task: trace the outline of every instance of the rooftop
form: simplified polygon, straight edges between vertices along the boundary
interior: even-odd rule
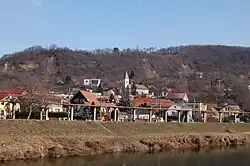
[[[186,96],[184,95],[188,95],[185,93],[171,93],[166,97],[169,99],[182,99]]]
[[[86,98],[90,105],[91,104],[94,102],[95,105],[98,105],[99,103],[99,101],[98,101],[96,96],[93,95],[93,93],[86,91],[82,90],[78,91]]]
[[[136,84],[136,88],[142,90],[148,90],[148,88],[146,86],[138,84]]]
[[[143,104],[150,105],[150,104],[152,100],[151,98],[137,98],[132,101],[132,106],[134,107],[138,107]]]
[[[2,100],[6,97],[8,96],[8,95],[1,93],[0,94],[0,100]]]

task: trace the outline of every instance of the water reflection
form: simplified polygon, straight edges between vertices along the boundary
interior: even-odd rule
[[[169,165],[178,166],[219,166],[223,165],[232,166],[238,165],[243,166],[250,166],[250,160],[247,158],[250,154],[250,148],[245,147],[234,148],[226,149],[204,149],[200,150],[198,149],[186,150],[182,150],[152,154],[125,154],[105,155],[82,157],[70,157],[58,159],[46,159],[27,161],[17,161],[5,163],[4,166],[165,166]]]

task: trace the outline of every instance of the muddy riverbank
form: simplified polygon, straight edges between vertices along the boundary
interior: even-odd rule
[[[219,166],[223,165],[232,166],[238,165],[245,166],[249,166],[250,162],[248,159],[249,153],[250,155],[249,147],[245,146],[237,146],[239,147],[223,148],[206,148],[184,149],[178,149],[165,152],[151,153],[120,153],[106,154],[90,156],[75,156],[56,158],[41,158],[30,160],[24,160],[6,161],[1,165],[8,166],[33,166],[37,165],[42,166],[102,166],[115,166],[120,165],[127,166],[131,165],[138,166],[163,166],[167,165],[182,166],[212,166]]]
[[[160,151],[191,147],[227,146],[247,144],[250,143],[250,126],[246,124],[182,124],[150,123],[117,123],[86,122],[50,121],[0,121],[0,160],[31,159],[31,158],[48,157],[75,156],[79,156],[105,153],[120,152],[137,152]]]

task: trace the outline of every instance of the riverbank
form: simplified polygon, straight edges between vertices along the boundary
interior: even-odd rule
[[[42,157],[56,157],[76,155],[84,155],[117,152],[142,152],[177,149],[180,148],[197,147],[220,146],[240,145],[250,143],[250,125],[246,124],[211,124],[207,123],[191,124],[148,123],[142,123],[105,122],[90,122],[76,121],[72,122],[66,121],[40,121],[10,120],[8,121],[0,121],[0,160],[28,159]]]

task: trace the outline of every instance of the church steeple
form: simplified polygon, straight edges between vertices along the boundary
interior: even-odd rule
[[[124,88],[127,88],[129,85],[129,76],[126,70],[124,81]]]
[[[129,77],[127,71],[126,71],[125,75],[125,79],[129,79]]]

